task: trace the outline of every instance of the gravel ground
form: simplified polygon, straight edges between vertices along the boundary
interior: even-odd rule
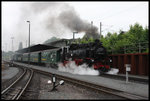
[[[108,95],[104,93],[100,92],[96,92],[92,90],[88,89],[88,90],[85,88],[74,85],[72,85],[72,84],[65,81],[64,85],[61,85],[56,88],[56,90],[52,91],[51,90],[53,86],[52,84],[47,84],[48,80],[51,80],[51,77],[37,73],[34,73],[34,76],[30,84],[30,85],[25,92],[21,98],[23,100],[46,100],[50,99],[48,100],[55,99],[122,99],[112,95]],[[57,83],[61,80],[57,79]]]
[[[2,70],[2,82],[6,80],[6,79],[10,79],[16,75],[19,71],[19,69],[15,67],[8,67],[8,65],[4,65],[5,69]]]
[[[2,72],[2,76],[1,87],[1,91],[5,89],[17,79],[23,72],[23,70],[19,68],[13,67],[8,67],[7,63],[6,65],[5,63],[3,66]]]
[[[51,77],[47,78],[49,77],[40,77],[40,89],[41,89],[39,93],[38,99],[122,99],[115,96],[111,95],[104,94],[106,93],[92,91],[92,90],[81,87],[74,85],[70,84],[72,83],[65,82],[64,85],[61,85],[56,88],[56,90],[52,91],[51,90],[53,86],[52,84],[48,84],[47,81],[48,83],[48,79],[49,81]],[[57,84],[59,81],[61,80],[57,80]]]
[[[59,74],[65,76],[77,79],[89,82],[96,84],[103,85],[107,87],[113,88],[119,90],[127,92],[134,94],[140,95],[142,96],[149,97],[149,85],[147,84],[138,83],[134,82],[130,82],[130,79],[128,84],[127,82],[126,84],[126,81],[112,79],[99,76],[83,75],[78,75],[65,72],[60,72],[51,68],[41,68],[40,66],[40,68],[37,66],[32,67],[40,70],[43,70],[49,72],[54,72],[55,74]]]
[[[30,100],[37,99],[38,99],[39,91],[40,87],[39,89],[40,85],[40,76],[42,76],[36,73],[34,73],[34,75],[32,79],[32,80],[27,88],[27,91],[26,89],[23,95],[22,95],[20,99],[25,100],[29,100],[32,99]]]

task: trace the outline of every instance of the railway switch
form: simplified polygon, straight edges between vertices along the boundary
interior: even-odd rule
[[[56,79],[55,74],[52,74],[52,81],[50,80],[48,80],[48,83],[53,83],[53,87],[51,91],[55,90],[56,87],[60,85],[64,85],[64,80],[59,81],[58,85],[57,83],[56,85]]]

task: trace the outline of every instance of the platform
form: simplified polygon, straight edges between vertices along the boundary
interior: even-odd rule
[[[149,84],[138,83],[130,82],[126,83],[126,81],[112,79],[99,76],[87,75],[81,75],[73,74],[66,72],[61,72],[55,69],[46,67],[38,66],[29,65],[27,64],[14,62],[14,63],[19,65],[23,65],[23,64],[27,66],[25,67],[32,68],[44,71],[49,72],[56,74],[57,74],[69,77],[81,80],[88,82],[94,83],[95,84],[102,85],[106,87],[112,88],[126,92],[138,95],[145,97],[149,97]]]
[[[134,75],[128,74],[128,78],[131,83],[132,81],[135,82],[136,81],[142,83],[147,83],[148,84],[149,83],[149,79],[148,76],[144,76],[140,75],[142,76],[136,75]],[[115,75],[111,74],[104,74],[101,76],[106,77],[112,78],[116,79],[114,78],[119,79],[126,80],[126,74],[119,74]]]
[[[19,71],[19,69],[15,67],[7,67],[9,66],[5,67],[7,69],[3,70],[2,69],[2,74],[1,77],[3,83],[5,80],[13,78]]]

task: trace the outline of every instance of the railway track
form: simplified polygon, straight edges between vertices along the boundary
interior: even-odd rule
[[[1,85],[2,83],[1,87],[1,91],[5,89],[6,88],[16,80],[18,79],[16,78],[18,78],[23,74],[24,70],[24,68],[17,67],[15,67],[19,69],[19,72],[13,77],[8,79],[2,80]]]
[[[108,94],[117,96],[121,98],[132,100],[147,100],[148,98],[144,96],[137,95],[122,91],[111,88],[105,87],[101,85],[96,84],[85,81],[83,81],[81,80],[68,77],[57,74],[54,75],[59,79],[61,79],[65,81],[65,82],[69,82],[75,84],[79,86],[85,87],[89,89],[93,89],[93,91],[98,91],[103,92]],[[48,72],[35,69],[33,69],[34,71],[47,75],[52,76],[52,73]]]
[[[1,92],[1,99],[8,100],[18,100],[21,96],[29,84],[33,76],[33,70],[29,69],[25,69],[22,75],[9,86],[2,91]]]

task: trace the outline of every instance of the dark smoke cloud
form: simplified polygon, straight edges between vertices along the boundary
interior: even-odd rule
[[[85,21],[81,19],[79,15],[77,15],[76,10],[75,12],[74,8],[70,7],[70,9],[61,13],[60,14],[58,18],[63,25],[67,28],[71,29],[71,31],[85,32],[88,37],[92,37],[96,38],[98,35],[98,28],[95,26],[91,26],[91,23]]]
[[[34,13],[40,13],[46,10],[47,9],[51,10],[50,9],[52,10],[53,8],[53,10],[57,7],[62,5],[62,3],[55,3],[57,2],[53,3],[52,2],[50,3],[44,3],[40,2],[42,3],[33,3],[29,5],[31,9],[31,11],[32,9]]]
[[[45,16],[41,21],[41,25],[42,23],[45,27],[44,28],[51,33],[59,35],[60,34],[66,33],[66,31],[68,31],[72,34],[73,31],[84,32],[85,32],[87,37],[91,37],[96,38],[98,37],[98,28],[95,26],[91,26],[91,23],[86,21],[82,20],[73,7],[68,4],[64,3],[54,3],[50,2],[52,3],[34,3],[30,4],[23,8],[26,13],[29,12],[28,14],[30,15],[34,15],[41,16],[41,14],[45,14]],[[25,17],[25,14],[24,15]]]

